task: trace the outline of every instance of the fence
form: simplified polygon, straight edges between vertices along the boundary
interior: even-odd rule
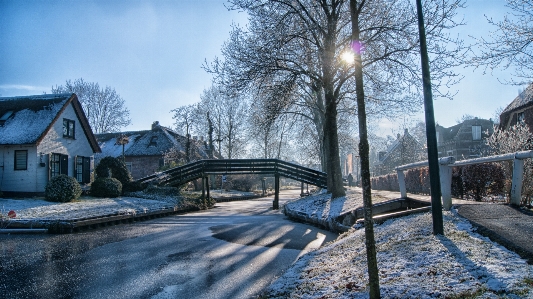
[[[439,170],[442,200],[444,209],[449,210],[452,204],[451,195],[452,171],[452,167],[464,166],[468,165],[513,160],[513,166],[512,181],[510,199],[510,203],[514,205],[520,205],[524,167],[524,159],[533,158],[533,150],[493,156],[484,157],[473,159],[457,161],[452,157],[447,157],[439,158]],[[419,162],[400,166],[396,168],[400,193],[403,198],[407,197],[407,192],[406,188],[404,171],[409,169],[429,166],[427,161]]]

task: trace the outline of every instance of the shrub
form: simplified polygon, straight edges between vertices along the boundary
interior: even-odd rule
[[[79,184],[75,178],[62,174],[51,179],[46,186],[45,191],[45,196],[48,201],[59,202],[68,202],[76,199],[80,197],[82,190]]]
[[[112,178],[103,178],[99,177],[93,182],[91,186],[91,195],[98,197],[117,197],[121,195],[122,191],[122,185],[118,179]]]
[[[95,171],[97,178],[107,178],[111,177],[119,180],[122,185],[125,185],[133,180],[129,172],[123,159],[108,156],[101,159],[99,163],[95,169]]]
[[[231,185],[232,189],[240,191],[250,192],[252,189],[254,185],[258,180],[256,176],[250,175],[236,175],[231,178]]]
[[[462,179],[465,193],[469,194],[477,201],[481,201],[482,198],[489,194],[495,195],[502,194],[504,189],[504,171],[497,163],[484,163],[482,164],[476,164],[464,166],[463,170]]]
[[[122,192],[133,192],[142,191],[147,187],[140,182],[136,181],[132,181],[122,185],[123,186],[122,190],[124,191]]]

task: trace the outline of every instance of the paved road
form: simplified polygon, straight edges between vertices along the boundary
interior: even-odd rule
[[[298,257],[308,251],[334,239],[336,235],[305,224],[292,222],[284,217],[280,212],[271,210],[272,198],[218,204],[212,210],[111,227],[69,235],[0,235],[0,297],[5,298],[252,298],[293,263]],[[281,196],[280,203],[297,196],[299,190]]]

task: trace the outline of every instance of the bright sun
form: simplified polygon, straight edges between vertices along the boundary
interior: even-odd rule
[[[345,62],[349,64],[352,64],[354,61],[354,54],[350,51],[346,51],[341,54],[341,59]]]

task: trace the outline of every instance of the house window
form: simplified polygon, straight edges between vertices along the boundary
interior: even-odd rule
[[[90,157],[76,156],[75,159],[75,176],[78,182],[81,183],[89,183],[90,181]]]
[[[71,138],[74,139],[75,137],[75,121],[73,120],[67,119],[63,119],[63,137],[67,138]]]
[[[68,157],[69,156],[60,154],[54,153],[52,153],[50,159],[50,178],[53,178],[61,174],[69,175],[68,174]]]
[[[524,123],[525,119],[525,117],[524,112],[520,112],[522,113],[518,113],[517,116],[517,123]]]
[[[158,136],[152,136],[150,142],[148,146],[157,146],[157,142]]]
[[[481,140],[481,126],[477,125],[473,125],[475,126],[472,126],[472,140]]]
[[[28,154],[27,150],[15,150],[15,157],[14,166],[14,170],[27,170],[27,164]]]

